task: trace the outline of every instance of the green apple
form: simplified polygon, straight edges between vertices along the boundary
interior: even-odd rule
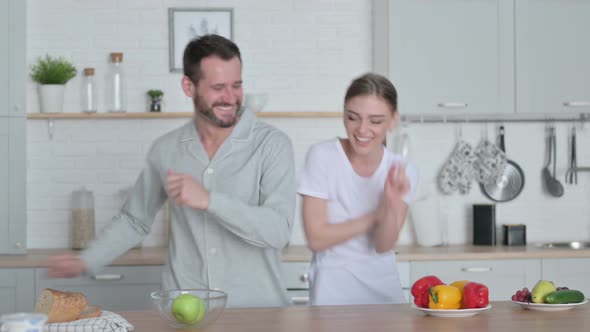
[[[172,313],[176,320],[179,322],[187,324],[193,324],[197,323],[203,319],[205,315],[206,307],[205,302],[200,298],[196,296],[191,294],[186,293],[182,294],[175,298],[172,304]]]

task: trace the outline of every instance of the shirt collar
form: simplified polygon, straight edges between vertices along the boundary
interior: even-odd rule
[[[237,123],[232,132],[228,138],[233,141],[245,141],[249,140],[257,119],[251,110],[244,109]],[[185,142],[195,140],[200,140],[196,129],[194,116],[198,116],[195,114],[190,122],[185,125],[181,137],[181,142]]]

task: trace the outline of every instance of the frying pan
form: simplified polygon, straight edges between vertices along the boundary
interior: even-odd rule
[[[481,191],[490,199],[497,202],[504,202],[512,200],[520,194],[525,184],[525,176],[520,166],[511,160],[507,160],[506,166],[504,172],[495,183],[485,184],[480,184]],[[499,130],[500,140],[500,149],[505,152],[504,131],[504,127],[500,126]]]

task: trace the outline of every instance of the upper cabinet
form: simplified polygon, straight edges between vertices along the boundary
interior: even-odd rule
[[[26,245],[26,125],[25,111],[26,33],[26,10],[25,1],[17,0],[0,0],[0,166],[0,254],[7,253],[21,253],[25,251]]]
[[[458,114],[539,113],[588,112],[590,108],[590,45],[584,38],[586,31],[590,31],[590,2],[585,0],[421,0],[374,0],[374,70],[388,76],[398,88],[400,112],[410,114]]]
[[[375,70],[389,77],[397,88],[399,95],[399,108],[402,113],[420,114],[489,113],[514,113],[514,91],[513,68],[514,61],[513,22],[510,15],[512,8],[510,1],[487,0],[466,1],[462,0],[395,0],[391,1],[374,1],[376,21],[384,22],[383,26],[375,26],[375,51]]]
[[[25,104],[26,55],[26,1],[12,0],[0,0],[0,106],[0,116],[8,116],[23,117],[26,115]]]
[[[590,0],[516,0],[515,4],[516,58],[516,75],[517,111],[523,113],[533,112],[542,113],[569,112],[590,112],[590,45],[588,35],[590,31]]]

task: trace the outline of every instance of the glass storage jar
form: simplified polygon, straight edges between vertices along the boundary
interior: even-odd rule
[[[84,76],[82,80],[81,99],[81,108],[82,112],[89,113],[96,113],[97,111],[96,93],[95,72],[94,68],[84,68],[83,72]]]
[[[122,63],[123,59],[123,53],[116,52],[110,54],[110,60],[111,60],[108,74],[106,87],[107,97],[107,112],[127,112],[126,90],[125,77]]]
[[[88,247],[89,243],[95,239],[95,221],[94,198],[93,192],[88,190],[84,186],[78,190],[72,191],[72,226],[71,230],[72,238],[72,249],[84,249]]]

